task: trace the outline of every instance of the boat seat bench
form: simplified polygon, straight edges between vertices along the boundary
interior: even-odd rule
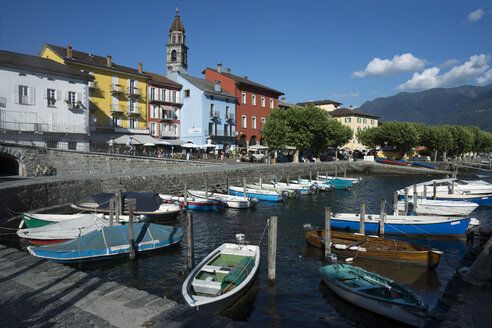
[[[198,279],[193,279],[192,285],[195,291],[195,292],[200,293],[213,295],[217,293],[221,290],[221,282],[204,280]]]
[[[204,265],[201,270],[202,271],[204,271],[212,273],[217,273],[228,274],[232,269],[233,268],[217,266],[209,265]]]

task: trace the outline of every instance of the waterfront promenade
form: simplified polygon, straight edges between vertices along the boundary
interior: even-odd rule
[[[176,327],[248,327],[247,323],[234,321],[204,312],[198,312],[171,300],[152,295],[146,292],[94,277],[67,266],[33,257],[28,254],[0,244],[0,322],[2,327],[155,327],[171,328]]]

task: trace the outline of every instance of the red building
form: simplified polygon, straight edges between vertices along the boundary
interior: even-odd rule
[[[237,97],[236,110],[236,143],[238,147],[246,147],[249,145],[255,145],[261,142],[261,130],[265,121],[271,110],[278,107],[278,97],[284,93],[249,80],[246,76],[241,77],[231,74],[229,67],[226,72],[222,72],[222,64],[217,64],[217,70],[209,68],[204,69],[205,78],[213,83],[220,84],[221,88],[236,96]]]
[[[148,82],[148,125],[151,136],[166,139],[179,139],[180,110],[182,106],[180,98],[180,92],[182,85],[171,80],[161,75],[146,72],[144,73],[152,78]]]

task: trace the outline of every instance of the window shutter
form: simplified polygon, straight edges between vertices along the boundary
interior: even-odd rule
[[[45,88],[43,88],[43,99],[47,99],[47,89]]]
[[[59,100],[61,99],[61,92],[62,94],[61,90],[56,90],[56,99]]]
[[[81,92],[77,92],[76,95],[76,101],[82,101],[82,97]]]
[[[137,112],[138,113],[139,112],[138,105],[138,99],[135,99],[134,108],[136,113]]]
[[[65,91],[65,100],[68,100],[69,99],[68,95],[68,91]]]
[[[14,102],[15,104],[19,104],[19,85],[14,85]]]
[[[29,87],[29,104],[31,105],[35,105],[35,88],[33,87]]]
[[[178,91],[176,91],[176,103],[180,103],[180,92]]]

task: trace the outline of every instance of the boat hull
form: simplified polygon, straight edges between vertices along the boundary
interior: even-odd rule
[[[282,196],[279,194],[267,194],[259,192],[254,191],[256,190],[247,189],[246,192],[246,196],[244,196],[244,190],[240,188],[230,188],[229,190],[229,194],[231,195],[250,198],[253,197],[257,197],[259,200],[268,201],[278,202],[283,200]]]
[[[355,256],[365,258],[405,263],[419,266],[423,266],[431,268],[435,267],[439,264],[442,251],[435,250],[430,247],[397,240],[335,231],[331,231],[332,244],[331,248],[333,252],[347,256]],[[325,230],[311,230],[305,233],[306,242],[310,245],[324,249],[325,245]],[[347,247],[340,247],[338,245]]]
[[[429,200],[423,201],[419,200],[417,204],[417,210],[414,206],[413,211],[418,214],[427,215],[438,215],[461,216],[467,216],[480,205],[472,202],[456,201],[437,201]],[[405,207],[404,202],[399,201],[397,205],[398,207],[398,211],[403,212]],[[413,201],[410,203],[413,204]]]
[[[229,248],[239,247],[237,244],[223,244],[204,258],[189,274],[186,278],[182,286],[182,294],[187,304],[191,307],[197,310],[210,312],[215,314],[219,314],[239,300],[251,286],[258,273],[260,258],[259,246],[243,245],[242,247],[247,248],[243,254],[246,256],[251,256],[246,254],[254,254],[254,265],[247,277],[240,284],[230,291],[225,292],[221,294],[213,295],[207,297],[195,295],[191,293],[192,286],[197,276],[203,272],[205,266],[212,268],[210,265],[214,260]],[[210,272],[213,270],[222,270],[223,268],[214,266],[212,270],[206,269]]]
[[[434,219],[439,217],[426,216],[428,219],[422,219],[418,216],[397,216],[397,220],[386,220],[384,227],[384,234],[407,234],[430,235],[463,235],[468,228],[470,222],[470,218],[447,218],[447,220],[440,220]],[[339,214],[331,218],[331,227],[343,230],[360,231],[360,218],[358,214]],[[365,225],[365,231],[373,233],[379,231],[379,215],[366,216]],[[395,216],[387,216],[394,219]]]
[[[410,307],[402,302],[400,305],[398,301],[387,300],[379,297],[372,297],[369,295],[361,293],[354,289],[348,287],[325,274],[324,267],[320,269],[320,274],[325,284],[336,294],[340,297],[353,304],[374,313],[417,327],[423,327],[425,323],[425,318],[427,315],[427,309],[423,307],[420,309],[414,307]]]
[[[56,262],[69,263],[83,261],[92,261],[127,256],[130,251],[129,242],[129,230],[128,226],[112,226],[110,227],[103,227],[99,230],[88,233],[79,238],[61,243],[41,246],[30,246],[27,248],[30,254],[34,256],[51,260]],[[156,250],[167,247],[177,243],[182,239],[183,231],[181,228],[147,223],[134,223],[134,244],[136,253]]]

